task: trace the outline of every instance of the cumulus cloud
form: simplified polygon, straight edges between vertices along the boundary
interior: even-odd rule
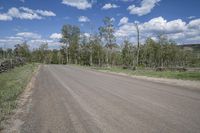
[[[48,43],[48,48],[51,49],[57,49],[63,44],[58,41],[49,39],[33,39],[35,40],[31,40],[27,41],[27,44],[31,46],[31,48],[38,48],[41,44]]]
[[[20,7],[20,9],[28,13],[35,14],[43,16],[50,16],[48,17],[52,16],[56,16],[56,14],[54,12],[45,10],[38,10],[40,9],[35,10],[25,7]]]
[[[26,7],[15,8],[17,7],[13,7],[9,9],[7,13],[0,14],[0,20],[2,21],[6,21],[13,20],[13,18],[24,19],[30,20],[37,19],[41,19],[45,17],[57,16],[56,15],[56,14],[51,11],[42,10],[36,9],[38,10],[34,10]]]
[[[189,16],[188,19],[195,19],[197,17],[195,16]]]
[[[0,47],[5,48],[12,48],[17,44],[19,44],[23,42],[22,40],[18,39],[12,39],[4,38],[0,38]]]
[[[155,7],[157,3],[161,1],[162,0],[142,0],[141,5],[140,7],[136,7],[134,4],[129,6],[128,9],[130,12],[130,14],[139,15],[137,16],[142,16],[147,14],[151,12],[154,7]]]
[[[46,43],[48,43],[49,49],[57,49],[63,44],[58,41],[54,39],[37,38],[35,40],[34,38],[28,39],[22,38],[24,37],[10,36],[12,37],[8,37],[0,38],[0,47],[7,48],[15,48],[13,47],[17,44],[20,44],[24,42],[25,41],[26,41],[28,45],[29,45],[31,49],[38,48],[39,48],[40,45]]]
[[[139,25],[139,27],[141,35],[141,39],[144,40],[148,37],[155,37],[160,34],[164,34],[168,36],[169,38],[174,40],[178,42],[179,43],[196,43],[200,42],[199,35],[200,37],[200,19],[191,20],[189,23],[187,23],[180,19],[178,19],[170,21],[165,20],[163,17],[159,17],[151,19],[147,22],[137,24]],[[129,22],[120,26],[116,32],[115,31],[115,36],[118,38],[123,38],[125,37],[132,38],[133,41],[136,41],[136,36],[137,32],[136,31],[135,24],[133,23],[129,23]]]
[[[113,18],[112,16],[111,21],[114,22],[115,20],[114,16]]]
[[[87,1],[89,0],[62,0],[62,4],[64,4],[70,6],[78,8],[76,9],[84,10],[92,7],[92,3],[90,2]]]
[[[106,4],[101,8],[104,10],[106,10],[114,8],[119,8],[119,6],[115,4],[108,3]]]
[[[87,39],[90,39],[90,35],[91,37],[90,33],[85,32],[83,33],[82,34],[81,32],[80,37],[88,40],[85,41],[90,41]]]
[[[122,0],[120,1],[127,2],[131,2],[135,0]]]
[[[127,17],[123,17],[122,19],[121,17],[119,24],[117,25],[122,25],[128,23],[128,19],[129,20]]]
[[[186,22],[184,22],[180,19],[175,20],[167,22],[167,20],[166,20],[162,17],[156,17],[158,18],[154,18],[149,21],[142,24],[141,29],[141,30],[153,32],[157,32],[172,33],[176,33],[183,32],[185,30],[186,26]]]
[[[16,36],[11,36],[10,37],[6,37],[7,39],[16,40],[14,39],[21,40],[24,38]]]
[[[11,21],[12,19],[12,17],[6,14],[0,14],[0,21]]]
[[[90,20],[88,17],[84,16],[80,16],[78,19],[79,22],[89,22]]]
[[[50,38],[53,39],[61,39],[62,38],[62,34],[58,33],[54,33],[50,35]]]
[[[17,36],[29,39],[40,39],[41,37],[42,36],[36,33],[30,32],[19,32],[21,33],[17,33],[16,36]]]
[[[200,29],[200,19],[194,19],[196,20],[191,20],[188,25],[188,28],[193,29]]]
[[[51,11],[37,10],[35,12],[43,16],[56,16],[56,14]]]
[[[83,35],[89,38],[90,36],[90,34],[88,33],[84,33]]]
[[[29,45],[31,49],[36,48],[38,48],[41,44],[48,43],[49,48],[52,49],[57,49],[63,44],[61,43],[60,43],[58,39],[61,37],[61,34],[57,33],[53,33],[49,38],[44,38],[39,34],[31,32],[20,32],[15,35],[13,36],[4,37],[0,37],[0,47],[7,48],[15,48],[13,47],[17,44],[20,44],[24,42],[25,41],[26,41],[28,45]]]
[[[30,20],[37,19],[41,19],[43,18],[36,13],[33,13],[25,11],[26,12],[21,11],[18,9],[14,7],[9,9],[7,14],[11,17],[13,18],[26,19]]]

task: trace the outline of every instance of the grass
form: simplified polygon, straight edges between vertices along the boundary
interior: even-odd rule
[[[129,75],[144,76],[152,77],[165,78],[177,79],[190,80],[199,80],[200,82],[200,71],[192,72],[186,71],[186,72],[170,71],[165,71],[161,72],[152,70],[146,70],[142,69],[136,70],[135,71],[127,69],[123,69],[120,67],[112,67],[108,68],[104,67],[91,67],[94,69],[102,71],[102,70],[105,71],[120,73],[124,73]]]
[[[38,64],[27,64],[21,67],[17,67],[7,72],[3,73],[0,74],[0,129],[1,127],[2,121],[6,119],[6,118],[12,111],[12,110],[16,108],[17,104],[16,105],[16,100],[18,97],[23,91],[30,80],[35,69],[37,68]]]
[[[196,71],[192,72],[188,71],[184,72],[174,71],[163,71],[147,70],[141,68],[137,70],[124,69],[121,67],[114,66],[112,67],[103,67],[85,66],[70,64],[72,66],[86,68],[93,69],[101,71],[113,72],[118,73],[124,73],[129,75],[144,76],[150,77],[165,78],[176,79],[191,80],[195,80],[200,81],[200,71]]]

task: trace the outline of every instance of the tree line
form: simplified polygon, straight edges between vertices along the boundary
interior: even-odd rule
[[[39,48],[30,51],[28,44],[25,42],[21,44],[17,44],[14,49],[10,49],[4,50],[0,47],[0,58],[24,57],[30,62],[37,62],[51,64],[75,64],[95,66],[121,66],[125,68],[147,67],[151,68],[164,67],[191,67],[200,66],[200,58],[190,50],[185,50],[177,45],[175,42],[169,39],[163,35],[159,35],[157,41],[156,41],[148,37],[142,45],[140,42],[140,38],[138,25],[136,23],[137,39],[137,44],[133,44],[126,38],[122,44],[116,44],[115,30],[112,19],[106,16],[103,21],[103,25],[98,29],[98,33],[92,33],[88,35],[81,34],[80,28],[76,26],[68,24],[63,26],[61,31],[62,37],[60,41],[63,45],[58,49],[50,50],[47,43],[41,44]]]

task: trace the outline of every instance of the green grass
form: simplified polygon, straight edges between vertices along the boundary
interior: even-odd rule
[[[72,66],[86,68],[93,69],[101,71],[105,71],[119,73],[124,73],[129,75],[144,76],[150,77],[165,78],[176,79],[191,80],[195,80],[200,81],[200,71],[191,72],[189,71],[184,72],[174,71],[161,71],[163,72],[152,70],[146,70],[141,68],[137,70],[124,69],[121,67],[114,66],[112,67],[97,67],[91,66],[93,67],[87,66],[75,65],[69,64]]]
[[[142,69],[133,71],[134,70],[123,69],[119,67],[104,68],[100,67],[93,67],[93,69],[99,70],[103,70],[112,72],[121,73],[125,73],[130,75],[145,76],[152,77],[156,77],[161,78],[159,77],[166,78],[178,79],[189,80],[200,80],[200,71],[194,72],[189,72],[185,71],[187,72],[170,71],[164,71],[162,72],[150,70],[146,70]]]
[[[17,67],[7,72],[3,73],[0,74],[0,129],[1,127],[1,122],[6,119],[6,115],[7,117],[12,111],[12,110],[16,108],[16,100],[21,93],[22,93],[25,88],[27,84],[30,80],[35,69],[37,68],[38,64],[28,64],[21,67]]]

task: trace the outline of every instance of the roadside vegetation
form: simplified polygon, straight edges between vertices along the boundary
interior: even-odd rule
[[[123,73],[130,75],[143,76],[153,77],[162,78],[170,78],[175,79],[192,80],[200,80],[200,71],[187,71],[183,72],[177,71],[162,71],[148,70],[140,69],[133,71],[129,69],[124,69],[120,67],[114,67],[110,68],[104,67],[90,67],[93,69],[106,72],[110,72]]]
[[[34,63],[30,63],[32,64],[27,64],[23,66],[19,67],[15,67],[15,68],[7,72],[1,73],[0,76],[0,129],[2,125],[2,121],[6,119],[7,116],[11,113],[12,113],[13,109],[15,109],[17,105],[16,102],[16,100],[21,93],[23,92],[33,73],[36,68],[37,68],[38,64]]]

